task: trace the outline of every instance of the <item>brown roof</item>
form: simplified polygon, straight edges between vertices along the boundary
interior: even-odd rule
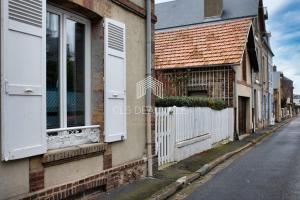
[[[242,58],[251,24],[253,19],[246,19],[231,21],[215,24],[195,26],[196,27],[165,32],[159,32],[155,34],[155,69],[185,68],[190,67],[196,67],[213,65],[236,64],[240,63]]]

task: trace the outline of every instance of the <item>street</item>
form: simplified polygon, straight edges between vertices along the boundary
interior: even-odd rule
[[[244,155],[238,158],[229,166],[215,175],[211,180],[194,190],[191,195],[185,198],[189,200],[234,200],[300,200],[300,119],[299,117],[275,133],[261,144],[255,147]]]

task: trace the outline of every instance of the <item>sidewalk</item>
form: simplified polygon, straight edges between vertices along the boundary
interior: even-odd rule
[[[190,177],[191,181],[195,180],[198,177],[204,174],[198,170],[206,167],[209,163],[213,163],[213,165],[217,165],[237,153],[257,143],[293,119],[289,119],[274,126],[271,126],[257,132],[246,137],[242,140],[236,141],[221,145],[209,150],[193,156],[161,170],[158,173],[154,178],[145,178],[131,183],[116,189],[108,193],[93,196],[89,198],[94,200],[99,199],[129,200],[140,200],[149,198],[155,196],[156,199],[164,199],[165,196],[183,187],[187,180],[183,180],[184,184],[177,180],[185,176]],[[204,170],[207,172],[215,166],[211,166],[209,170]]]

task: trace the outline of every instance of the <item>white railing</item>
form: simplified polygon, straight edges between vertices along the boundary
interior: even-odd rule
[[[55,149],[73,146],[83,144],[94,143],[99,142],[100,129],[100,125],[94,125],[92,126],[73,127],[69,128],[49,129],[47,131],[47,146],[49,150],[51,149]]]
[[[209,108],[191,107],[170,107],[166,108],[155,108],[155,122],[156,144],[156,149],[158,156],[160,166],[169,162],[178,161],[201,151],[209,149],[214,144],[227,139],[231,140],[233,139],[234,125],[234,112],[232,108],[225,109],[221,111],[216,111]]]

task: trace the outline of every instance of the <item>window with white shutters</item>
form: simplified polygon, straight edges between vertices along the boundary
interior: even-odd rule
[[[42,0],[6,0],[1,2],[1,87],[1,132],[2,160],[13,160],[45,153],[47,149],[46,142],[46,89],[46,35],[45,31],[46,13],[46,1]]]
[[[47,149],[57,148],[99,141],[99,125],[91,126],[90,121],[90,31],[90,24],[89,20],[53,7],[46,5],[46,0],[6,0],[1,2],[1,104],[1,145],[2,161],[14,160],[46,153]],[[78,138],[74,142],[71,138]]]
[[[109,19],[105,19],[105,37],[104,41],[105,45],[105,57],[104,61],[105,67],[105,95],[104,110],[105,122],[104,126],[105,142],[113,142],[123,140],[127,138],[126,113],[126,59],[125,28],[125,24],[114,20]]]
[[[91,79],[90,75],[91,67],[91,25],[89,20],[77,15],[49,5],[47,8],[47,68],[47,85],[46,89],[47,95],[46,109],[47,119],[47,133],[48,137],[47,141],[48,149],[54,149],[67,147],[82,144],[99,142],[99,125],[91,125],[91,105],[90,101],[91,85]]]

